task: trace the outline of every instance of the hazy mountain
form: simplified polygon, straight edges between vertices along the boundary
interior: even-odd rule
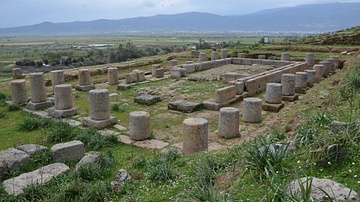
[[[177,32],[181,31],[186,32],[231,32],[240,31],[289,32],[293,31],[302,32],[325,32],[338,30],[360,25],[360,3],[330,3],[328,4],[319,4],[305,5],[294,7],[271,9],[245,15],[237,16],[223,16],[206,13],[194,12],[169,15],[159,15],[148,17],[140,17],[115,20],[99,20],[84,22],[53,23],[49,22],[40,23],[35,25],[0,29],[0,35],[57,35],[80,34],[107,34],[142,32]]]

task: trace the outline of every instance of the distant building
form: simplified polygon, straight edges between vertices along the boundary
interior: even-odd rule
[[[263,40],[264,44],[269,44],[270,42],[269,36],[264,36]]]

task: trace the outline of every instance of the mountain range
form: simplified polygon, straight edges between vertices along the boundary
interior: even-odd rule
[[[84,22],[79,21],[62,23],[45,22],[34,25],[0,29],[0,35],[4,36],[37,35],[65,35],[88,34],[108,34],[131,33],[160,33],[183,32],[309,32],[313,33],[334,31],[360,25],[360,3],[329,3],[327,4],[314,4],[265,10],[250,14],[235,16],[222,16],[208,13],[194,12],[166,15],[158,15],[147,17],[139,17],[116,20],[110,20],[102,19]]]

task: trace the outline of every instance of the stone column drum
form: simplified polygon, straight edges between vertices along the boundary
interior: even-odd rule
[[[155,64],[153,65],[152,66],[152,77],[156,78],[157,74],[157,69],[161,68],[161,65],[159,64]]]
[[[202,118],[188,118],[183,121],[183,153],[185,154],[189,154],[198,152],[203,151],[208,149],[208,122],[206,119]]]
[[[235,81],[236,90],[237,90],[236,94],[239,95],[243,94],[244,90],[244,82],[242,81],[237,81],[236,83]]]
[[[76,90],[83,91],[88,91],[94,89],[95,89],[95,87],[91,82],[90,71],[87,69],[80,69],[78,72],[79,85],[78,83],[75,87]]]
[[[200,52],[199,55],[199,62],[202,62],[207,60],[206,57],[206,53],[204,52]]]
[[[335,63],[335,68],[337,69],[339,66],[339,57],[337,56],[331,56],[330,58],[334,59]]]
[[[98,128],[104,128],[108,126],[117,122],[117,118],[110,116],[110,104],[109,91],[106,89],[95,89],[89,91],[90,116],[91,117],[86,117],[82,119],[83,124],[85,125],[92,126]]]
[[[222,49],[221,52],[221,59],[226,59],[227,57],[227,53],[228,53],[226,49]]]
[[[214,61],[212,60],[217,60],[218,59],[218,55],[217,51],[211,51],[211,60]]]
[[[330,62],[328,61],[321,61],[319,64],[324,66],[323,71],[323,77],[327,77],[329,75],[330,71]]]
[[[295,75],[293,74],[282,74],[281,80],[282,88],[282,95],[287,96],[295,95]]]
[[[239,134],[239,122],[240,120],[239,115],[239,111],[237,108],[231,107],[224,107],[220,109],[219,121],[217,122],[219,123],[218,128],[218,135],[222,137],[229,138],[233,138],[238,136]]]
[[[176,66],[178,65],[178,61],[176,60],[170,60],[170,62],[169,62],[171,67]]]
[[[307,73],[305,72],[296,72],[295,77],[296,75],[295,80],[295,88],[306,88],[307,86]]]
[[[118,69],[115,67],[111,67],[107,69],[108,83],[110,85],[115,85],[119,83],[118,74]]]
[[[14,80],[10,82],[11,88],[12,100],[12,104],[19,105],[26,104],[27,100],[28,100],[26,86],[26,81],[22,79],[18,80]]]
[[[25,77],[23,73],[22,72],[21,68],[13,68],[12,71],[12,75],[13,79],[21,79]]]
[[[262,101],[260,98],[248,97],[250,98],[245,98],[243,101],[243,120],[246,122],[253,123],[257,123],[261,122],[262,112]]]
[[[266,91],[265,100],[267,103],[274,104],[281,104],[282,102],[282,84],[276,83],[267,83],[266,86]]]
[[[72,88],[70,84],[60,84],[55,86],[54,90],[55,106],[54,108],[49,108],[48,111],[49,115],[55,118],[63,118],[72,116],[76,114],[77,112],[77,108],[73,107],[72,92]]]
[[[324,66],[319,64],[318,65],[314,65],[313,68],[313,70],[317,71],[316,72],[315,76],[317,80],[321,80],[323,78],[324,72]]]
[[[28,76],[30,76],[30,84],[31,96],[30,101],[27,105],[27,109],[34,110],[38,110],[47,108],[51,107],[52,103],[47,98],[47,97],[44,76],[44,74],[42,73],[32,73]]]
[[[328,61],[330,65],[329,64],[329,69],[330,73],[335,73],[336,67],[335,60],[332,58],[330,58],[325,61]]]
[[[55,71],[51,71],[51,77],[52,87],[54,91],[55,86],[59,84],[64,84],[65,82],[64,75],[64,71],[62,70],[53,70]]]
[[[290,61],[290,54],[288,52],[285,52],[281,53],[281,61]]]
[[[132,140],[138,140],[136,141],[142,140],[149,139],[151,135],[150,120],[150,115],[148,112],[140,111],[135,111],[130,113],[130,114],[129,135]]]
[[[316,71],[314,70],[305,70],[305,71],[307,74],[307,82],[308,84],[312,84],[316,82],[317,78],[316,80]]]
[[[307,64],[308,67],[313,66],[315,62],[314,55],[314,53],[306,53],[306,57],[305,60]]]

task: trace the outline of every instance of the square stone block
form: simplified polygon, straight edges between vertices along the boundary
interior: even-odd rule
[[[291,102],[295,101],[299,99],[299,97],[296,93],[295,95],[285,96],[283,94],[282,99],[283,101],[287,101]]]
[[[110,118],[109,119],[101,120],[93,120],[89,117],[85,117],[82,119],[82,123],[87,126],[94,127],[98,129],[102,129],[107,127],[113,124],[116,124],[117,122],[117,121],[116,117],[110,116]]]
[[[191,113],[192,112],[200,109],[201,107],[201,103],[198,103],[186,101],[173,101],[175,102],[170,102],[168,105],[168,109],[170,109],[187,113]]]
[[[161,100],[160,96],[157,96],[144,94],[139,96],[138,96],[134,98],[134,102],[141,104],[151,105],[161,101]]]
[[[26,108],[32,110],[39,110],[46,109],[52,106],[52,102],[50,100],[46,100],[48,101],[37,103],[35,103],[31,101],[28,103]]]
[[[75,87],[76,90],[81,91],[87,92],[93,89],[95,89],[95,85],[91,84],[92,85],[82,85],[84,86],[77,84]]]
[[[118,84],[117,86],[117,90],[123,91],[128,90],[131,88],[131,84]]]
[[[48,111],[49,115],[55,118],[64,118],[73,116],[77,114],[77,108],[73,107],[74,108],[63,110],[58,110],[54,108],[49,108]]]
[[[74,161],[77,161],[81,159],[85,154],[85,150],[84,145],[81,141],[75,140],[76,141],[72,141],[63,143],[56,144],[53,146],[52,146],[50,152],[51,150],[52,157],[54,162]]]
[[[265,111],[269,111],[278,112],[284,107],[284,103],[283,102],[280,104],[272,104],[265,102],[263,102],[262,105],[262,109]]]

